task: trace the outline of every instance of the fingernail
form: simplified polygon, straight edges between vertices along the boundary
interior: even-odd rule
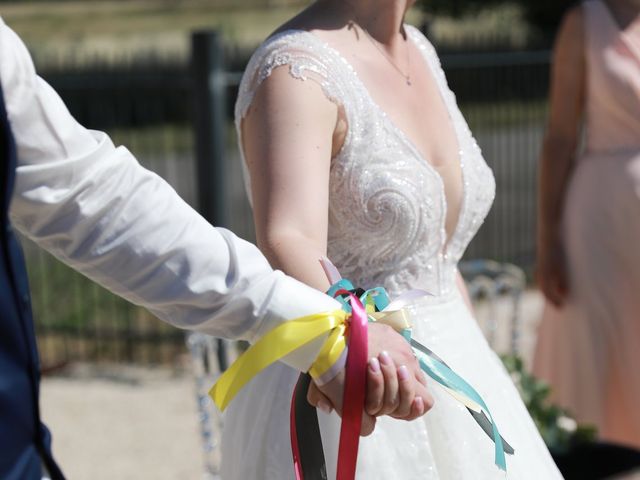
[[[374,357],[369,360],[369,368],[372,373],[376,374],[380,373],[380,364],[377,358]]]
[[[322,412],[326,414],[330,414],[332,410],[331,406],[323,400],[319,400],[317,404],[317,408],[321,410]]]
[[[387,352],[386,351],[382,351],[379,355],[380,363],[387,366],[392,364],[392,362],[391,358]]]
[[[422,397],[418,396],[414,399],[414,400],[416,407],[420,413],[420,414],[424,413],[424,403]]]
[[[397,373],[398,374],[398,378],[403,381],[408,379],[409,377],[409,372],[406,366],[403,365],[399,367]]]

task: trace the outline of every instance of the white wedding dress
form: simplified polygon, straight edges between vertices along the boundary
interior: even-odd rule
[[[254,53],[242,80],[236,111],[237,127],[246,113],[257,87],[274,69],[284,65],[295,79],[319,82],[328,98],[344,107],[349,129],[343,148],[331,163],[328,255],[346,279],[363,288],[383,285],[392,297],[410,288],[421,288],[435,295],[413,305],[414,337],[439,355],[483,396],[504,438],[515,448],[515,454],[507,457],[507,476],[494,465],[494,444],[475,422],[467,410],[432,381],[428,383],[436,404],[423,418],[409,423],[381,417],[373,434],[361,440],[357,478],[361,480],[418,479],[463,479],[476,480],[502,478],[542,480],[562,478],[501,362],[489,347],[455,285],[456,265],[489,210],[494,197],[495,182],[448,87],[435,50],[416,28],[407,27],[411,39],[419,48],[436,79],[456,131],[464,182],[464,198],[456,230],[447,243],[445,228],[446,202],[441,178],[406,137],[376,105],[348,62],[336,51],[310,32],[291,30],[272,36]],[[222,444],[223,480],[294,479],[289,434],[289,409],[292,390],[299,373],[280,363],[264,371],[242,391],[227,410]],[[339,417],[319,413],[329,479],[334,478]]]

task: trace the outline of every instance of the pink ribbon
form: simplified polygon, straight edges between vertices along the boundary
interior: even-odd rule
[[[336,480],[351,480],[355,479],[360,434],[364,407],[366,383],[366,370],[368,355],[368,340],[367,336],[368,318],[362,303],[353,295],[349,293],[352,315],[350,321],[348,339],[348,353],[345,371],[345,384],[343,398],[343,407]],[[348,293],[344,290],[336,294]]]

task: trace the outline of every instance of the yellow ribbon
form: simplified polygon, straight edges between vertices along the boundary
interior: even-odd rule
[[[346,341],[345,337],[346,325],[342,324],[332,330],[319,353],[317,358],[312,365],[309,372],[312,378],[317,379],[326,373],[338,360],[346,348]]]
[[[376,322],[390,326],[400,334],[403,330],[411,328],[410,316],[406,309],[403,308],[398,310],[390,311],[375,312],[369,313],[369,317]]]
[[[331,358],[337,359],[344,349],[344,335],[345,321],[351,314],[340,310],[306,316],[283,323],[269,332],[239,357],[221,376],[209,392],[211,398],[220,410],[224,410],[237,394],[250,380],[264,369],[292,352],[326,333],[331,332],[321,350],[324,355],[319,366],[311,366],[321,374],[333,365]]]

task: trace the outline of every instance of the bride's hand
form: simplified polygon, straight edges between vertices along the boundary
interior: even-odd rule
[[[362,424],[361,435],[369,435],[374,429],[376,416],[389,415],[399,419],[412,420],[421,416],[433,406],[433,399],[427,390],[424,376],[410,347],[404,338],[389,326],[381,324],[369,324],[368,349],[370,359],[367,371],[367,389]],[[344,371],[320,388],[312,382],[308,392],[308,402],[326,412],[334,408],[339,415],[342,410],[342,400],[344,381]]]

